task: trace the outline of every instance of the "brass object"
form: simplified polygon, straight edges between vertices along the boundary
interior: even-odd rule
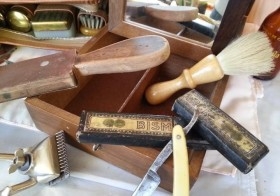
[[[20,149],[16,150],[14,154],[10,154],[0,153],[0,160],[12,161],[9,170],[10,174],[16,171],[18,171],[22,174],[30,176],[28,180],[18,184],[12,186],[8,186],[2,190],[0,190],[0,195],[12,195],[37,184],[38,183],[47,183],[51,185],[55,184],[69,177],[69,171],[68,162],[65,143],[64,132],[60,131],[54,135],[47,138],[38,144],[33,147]]]
[[[33,18],[31,22],[33,30],[36,31],[50,31],[63,30],[67,30],[70,28],[73,21],[73,17],[71,13],[66,11],[44,11],[40,12],[37,12]]]
[[[33,13],[36,7],[36,6],[32,4],[28,4],[28,5],[13,5],[7,14],[7,22],[10,28],[17,31],[24,32],[29,32],[31,29],[31,18],[33,17]]]
[[[33,31],[35,37],[42,39],[65,38],[74,37],[76,33],[76,18],[74,17],[76,14],[76,8],[72,6],[68,5],[60,4],[41,4],[39,5],[38,5],[34,13],[34,17],[32,18],[31,23]]]
[[[107,14],[103,11],[101,10],[96,11],[98,12],[90,12],[80,11],[78,14],[78,20],[77,20],[80,32],[84,35],[89,36],[93,36],[95,35],[107,24],[108,18]]]

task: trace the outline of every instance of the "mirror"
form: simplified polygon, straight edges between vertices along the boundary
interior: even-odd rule
[[[213,38],[209,38],[209,36],[202,36],[208,39],[203,41],[191,38],[185,35],[183,36],[169,30],[159,28],[136,21],[136,19],[140,19],[142,17],[131,18],[131,10],[127,9],[131,0],[109,0],[109,20],[108,27],[109,31],[127,38],[153,34],[164,36],[169,42],[172,53],[195,60],[200,60],[201,56],[205,56],[210,53],[217,54],[233,39],[241,33],[245,23],[248,14],[255,0],[228,0],[228,2],[225,11]],[[176,25],[180,25],[182,24],[176,21]],[[137,3],[143,4],[143,0]],[[143,16],[141,12],[139,16]],[[151,2],[155,0],[148,0]],[[195,31],[192,28],[191,31]],[[170,28],[167,24],[168,28]],[[225,1],[227,0],[220,0]]]
[[[140,24],[145,25],[180,36],[201,42],[206,44],[211,45],[217,33],[223,15],[228,3],[228,0],[159,0],[127,0],[125,14],[125,20],[135,22]]]

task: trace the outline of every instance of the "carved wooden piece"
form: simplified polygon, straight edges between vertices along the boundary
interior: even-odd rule
[[[164,38],[159,36],[154,36],[144,36],[130,39],[126,40],[107,46],[95,51],[86,54],[78,55],[75,66],[79,71],[83,75],[99,74],[108,73],[117,73],[132,72],[136,71],[145,70],[156,66],[162,63],[169,57],[170,51],[169,45],[168,41]]]
[[[198,85],[208,83],[222,79],[224,75],[223,71],[217,59],[214,55],[209,55],[204,58],[196,64],[189,69],[185,69],[178,77],[172,80],[158,83],[154,84],[147,88],[146,93],[145,91],[146,98],[150,104],[155,104],[153,105],[159,104],[163,102],[167,99],[173,94],[179,90],[186,88],[194,89]]]
[[[177,22],[190,21],[196,19],[198,16],[198,10],[196,7],[184,6],[168,6],[154,5],[150,5],[145,7],[145,11],[150,15],[156,18],[158,18],[169,21],[179,21]]]
[[[9,65],[0,67],[1,82],[0,85],[0,102],[2,102],[18,98],[27,96],[31,96],[49,92],[52,90],[60,90],[70,88],[76,86],[75,78],[72,72],[72,68],[75,58],[76,51],[68,51],[50,55],[51,56],[46,57],[42,57],[36,58],[26,61],[24,61]]]
[[[0,87],[0,102],[6,101],[22,97],[28,97],[38,95],[49,92],[62,90],[75,87],[76,85],[76,79],[72,70],[74,66],[81,75],[87,75],[107,73],[117,73],[132,72],[146,69],[157,66],[165,61],[169,57],[170,51],[168,42],[165,38],[158,36],[144,36],[135,38],[124,40],[95,51],[83,54],[77,56],[75,51],[65,51],[63,52],[19,62],[9,66],[4,66],[0,67],[1,82]]]

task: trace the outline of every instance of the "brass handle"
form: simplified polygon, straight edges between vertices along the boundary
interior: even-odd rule
[[[19,192],[37,184],[37,180],[35,178],[31,178],[28,180],[23,182],[12,186],[8,186],[6,187],[2,190],[0,190],[0,195],[6,196],[13,195]]]
[[[0,153],[0,160],[11,161],[13,161],[15,156],[14,154],[10,154]]]

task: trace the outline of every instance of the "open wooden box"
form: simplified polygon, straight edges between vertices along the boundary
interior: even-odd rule
[[[94,146],[87,144],[81,144],[76,141],[76,134],[79,123],[81,111],[85,109],[98,112],[118,112],[174,115],[170,109],[175,99],[189,90],[183,90],[178,92],[167,101],[162,104],[156,106],[152,106],[147,103],[143,95],[145,90],[149,85],[158,81],[163,81],[172,79],[178,76],[183,69],[190,67],[196,62],[212,52],[216,54],[224,48],[232,38],[238,35],[244,24],[248,12],[251,6],[253,1],[235,0],[231,0],[228,5],[233,9],[229,9],[228,15],[224,15],[223,22],[231,21],[231,28],[228,29],[222,24],[212,47],[193,41],[186,39],[182,39],[170,34],[155,30],[149,27],[137,26],[132,22],[124,21],[125,5],[125,0],[111,0],[109,4],[109,29],[104,29],[97,36],[93,38],[79,50],[79,53],[85,53],[130,37],[151,34],[161,35],[167,38],[171,47],[171,54],[168,60],[158,67],[144,71],[131,73],[115,74],[104,74],[87,77],[78,76],[79,88],[52,93],[26,99],[26,105],[38,129],[52,135],[62,129],[66,132],[68,142],[88,153],[98,157],[138,176],[143,177],[161,149],[139,147],[106,145],[102,145],[100,149],[94,151]],[[215,105],[219,105],[226,85],[227,77],[222,80],[214,83],[202,85],[197,88],[198,91],[210,99]],[[205,152],[204,150],[189,150],[190,181],[192,186],[198,177]],[[173,178],[173,161],[171,156],[158,171],[162,181],[160,186],[172,192]],[[236,19],[231,19],[233,15]]]

